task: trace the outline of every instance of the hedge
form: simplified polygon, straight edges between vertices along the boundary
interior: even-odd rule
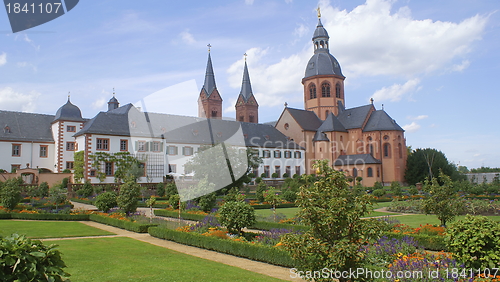
[[[42,213],[38,214],[22,213],[0,213],[0,219],[14,219],[37,220],[52,220],[75,221],[89,221],[89,215],[87,214],[72,215],[68,214],[58,214]]]
[[[427,250],[438,251],[446,251],[447,249],[445,240],[444,236],[433,235],[419,234],[406,234],[387,232],[383,234],[389,238],[401,239],[406,236],[414,238],[417,242],[419,246]]]
[[[270,246],[258,245],[218,238],[205,236],[200,234],[178,231],[160,227],[151,227],[149,230],[149,234],[155,237],[172,241],[183,244],[202,248],[228,254],[263,262],[286,267],[292,267],[295,265],[292,258],[290,256],[285,250],[275,247]]]
[[[251,206],[255,209],[271,209],[273,206],[270,204],[259,204],[257,205],[253,205]],[[288,208],[295,207],[297,206],[293,203],[284,203],[282,204],[276,205],[276,208]]]
[[[95,214],[91,214],[90,216],[89,214],[89,219],[93,221],[120,228],[139,233],[146,233],[148,232],[148,228],[152,226],[157,226],[157,224],[143,224],[134,222],[126,221],[114,218],[112,218]]]
[[[154,214],[157,216],[170,217],[174,218],[178,218],[180,216],[179,215],[178,211],[162,210],[154,210]],[[206,215],[194,214],[183,212],[181,212],[181,218],[186,220],[201,221],[206,217]]]
[[[74,202],[76,202],[86,204],[93,205],[93,201],[91,200],[86,200],[79,198],[71,198],[70,200]]]

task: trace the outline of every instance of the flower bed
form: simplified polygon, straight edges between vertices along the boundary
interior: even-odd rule
[[[147,233],[149,227],[155,226],[158,224],[146,224],[134,222],[129,219],[119,215],[113,216],[112,214],[111,216],[101,213],[93,213],[89,215],[89,219],[93,221],[120,228],[139,233]]]

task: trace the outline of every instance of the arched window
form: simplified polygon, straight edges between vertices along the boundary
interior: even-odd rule
[[[389,143],[384,143],[383,148],[384,157],[388,158],[392,157],[390,155],[391,148]]]
[[[328,97],[332,96],[330,94],[330,84],[326,82],[322,84],[322,97]]]
[[[336,92],[336,98],[341,98],[341,88],[340,83],[337,83],[335,88]]]
[[[370,166],[367,170],[367,177],[373,177],[373,170]]]
[[[216,110],[212,110],[211,116],[213,117],[217,117],[217,111]]]
[[[398,154],[400,159],[401,159],[403,155],[402,150],[402,145],[400,142],[398,145]]]
[[[243,122],[244,120],[244,116],[240,116],[239,119],[240,122]]]
[[[254,116],[250,115],[249,117],[249,121],[250,123],[254,123]]]
[[[352,173],[353,173],[353,177],[356,178],[358,175],[358,170],[355,168],[353,168]]]
[[[314,83],[311,83],[309,87],[310,97],[310,99],[314,99],[317,98],[316,91],[316,87]]]
[[[331,111],[327,110],[325,112],[325,118],[328,117],[328,116],[330,112]]]
[[[373,144],[368,144],[367,146],[366,153],[368,154],[372,154],[372,156],[374,151],[373,148]]]

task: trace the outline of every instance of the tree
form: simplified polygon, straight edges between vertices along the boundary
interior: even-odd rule
[[[56,245],[45,246],[41,241],[28,239],[23,235],[13,234],[10,236],[0,238],[0,272],[2,281],[17,281],[21,282],[34,281],[48,281],[61,282],[71,275],[63,271],[66,266]]]
[[[282,239],[282,243],[287,250],[295,260],[299,271],[313,271],[325,268],[341,271],[347,271],[363,267],[365,254],[359,249],[370,240],[378,238],[380,232],[379,225],[374,221],[362,219],[371,209],[371,196],[367,194],[357,194],[350,190],[345,176],[342,172],[336,171],[329,165],[327,160],[315,161],[313,166],[316,170],[317,178],[315,182],[304,185],[300,189],[296,203],[300,209],[298,215],[310,229],[302,234],[287,234]],[[331,281],[331,279],[319,278],[314,281]],[[340,281],[348,281],[341,277]]]
[[[84,164],[85,166],[84,159],[84,151],[79,151],[74,153],[74,178],[75,182],[80,183],[81,179],[85,178],[84,177]]]
[[[438,177],[436,177],[431,180],[425,180],[424,190],[430,194],[423,202],[422,207],[426,214],[435,214],[441,222],[442,227],[446,227],[446,223],[454,219],[458,215],[459,215],[463,208],[463,202],[459,199],[458,195],[454,190],[453,183],[450,177],[441,171]],[[441,186],[439,182],[444,183]]]
[[[133,178],[128,178],[125,183],[121,185],[119,195],[117,198],[117,203],[119,208],[123,210],[128,216],[136,211],[138,203],[137,197],[139,197],[140,193],[140,188],[139,184],[137,184]]]
[[[276,223],[276,205],[284,201],[281,195],[279,195],[274,187],[271,187],[270,189],[265,192],[264,193],[264,197],[265,201],[272,205],[273,208],[274,220]]]
[[[435,149],[428,148],[426,149],[416,149],[408,156],[405,174],[405,178],[409,185],[414,185],[417,183],[422,182],[428,177],[431,179],[439,174],[439,171],[442,170],[444,174],[448,175],[454,181],[465,179],[465,176],[458,171],[456,166],[448,161],[444,153]]]
[[[156,194],[160,197],[164,197],[165,195],[165,184],[163,183],[158,183],[156,187]]]
[[[21,195],[21,191],[20,184],[22,183],[22,179],[20,178],[13,178],[15,179],[10,179],[5,182],[2,186],[0,190],[0,195],[2,206],[9,210],[13,210],[16,206],[20,202],[22,198]]]
[[[225,203],[219,210],[219,220],[220,224],[226,227],[231,234],[242,234],[242,229],[250,226],[255,223],[255,212],[253,208],[248,204],[244,202],[238,201],[231,201]]]
[[[256,197],[258,202],[264,202],[264,191],[268,190],[268,186],[263,182],[260,182],[257,187],[256,190]]]
[[[108,211],[116,206],[117,206],[117,197],[115,193],[111,192],[104,192],[97,196],[95,201],[94,204],[97,208],[105,213],[110,212]]]
[[[49,186],[47,182],[42,182],[39,186],[37,196],[41,198],[46,197],[48,197],[49,193]]]
[[[58,206],[61,204],[64,204],[67,199],[66,192],[67,194],[67,190],[63,188],[62,189],[62,185],[56,185],[52,187],[51,187],[49,191],[49,200],[56,205],[56,211],[58,210]]]

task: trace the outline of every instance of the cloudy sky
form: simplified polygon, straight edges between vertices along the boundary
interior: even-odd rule
[[[197,98],[203,83],[207,57],[207,43],[212,45],[211,51],[217,86],[224,100],[224,116],[235,118],[234,104],[240,90],[245,52],[254,92],[260,105],[259,120],[263,122],[277,120],[286,101],[290,107],[303,108],[301,80],[308,60],[313,55],[311,38],[317,23],[316,8],[321,6],[322,20],[330,35],[330,51],[338,60],[346,77],[345,95],[347,108],[365,105],[373,96],[377,109],[383,108],[406,130],[407,144],[415,148],[435,148],[444,152],[451,161],[469,168],[483,166],[500,167],[499,92],[495,83],[500,76],[500,6],[497,0],[412,0],[336,0],[326,1],[284,0],[188,1],[155,1],[104,0],[100,1],[82,1],[66,15],[30,30],[12,34],[6,12],[0,11],[0,109],[53,114],[65,103],[69,91],[73,103],[80,107],[85,117],[90,118],[103,111],[115,88],[117,98],[122,104],[139,102],[149,111],[197,116]]]

